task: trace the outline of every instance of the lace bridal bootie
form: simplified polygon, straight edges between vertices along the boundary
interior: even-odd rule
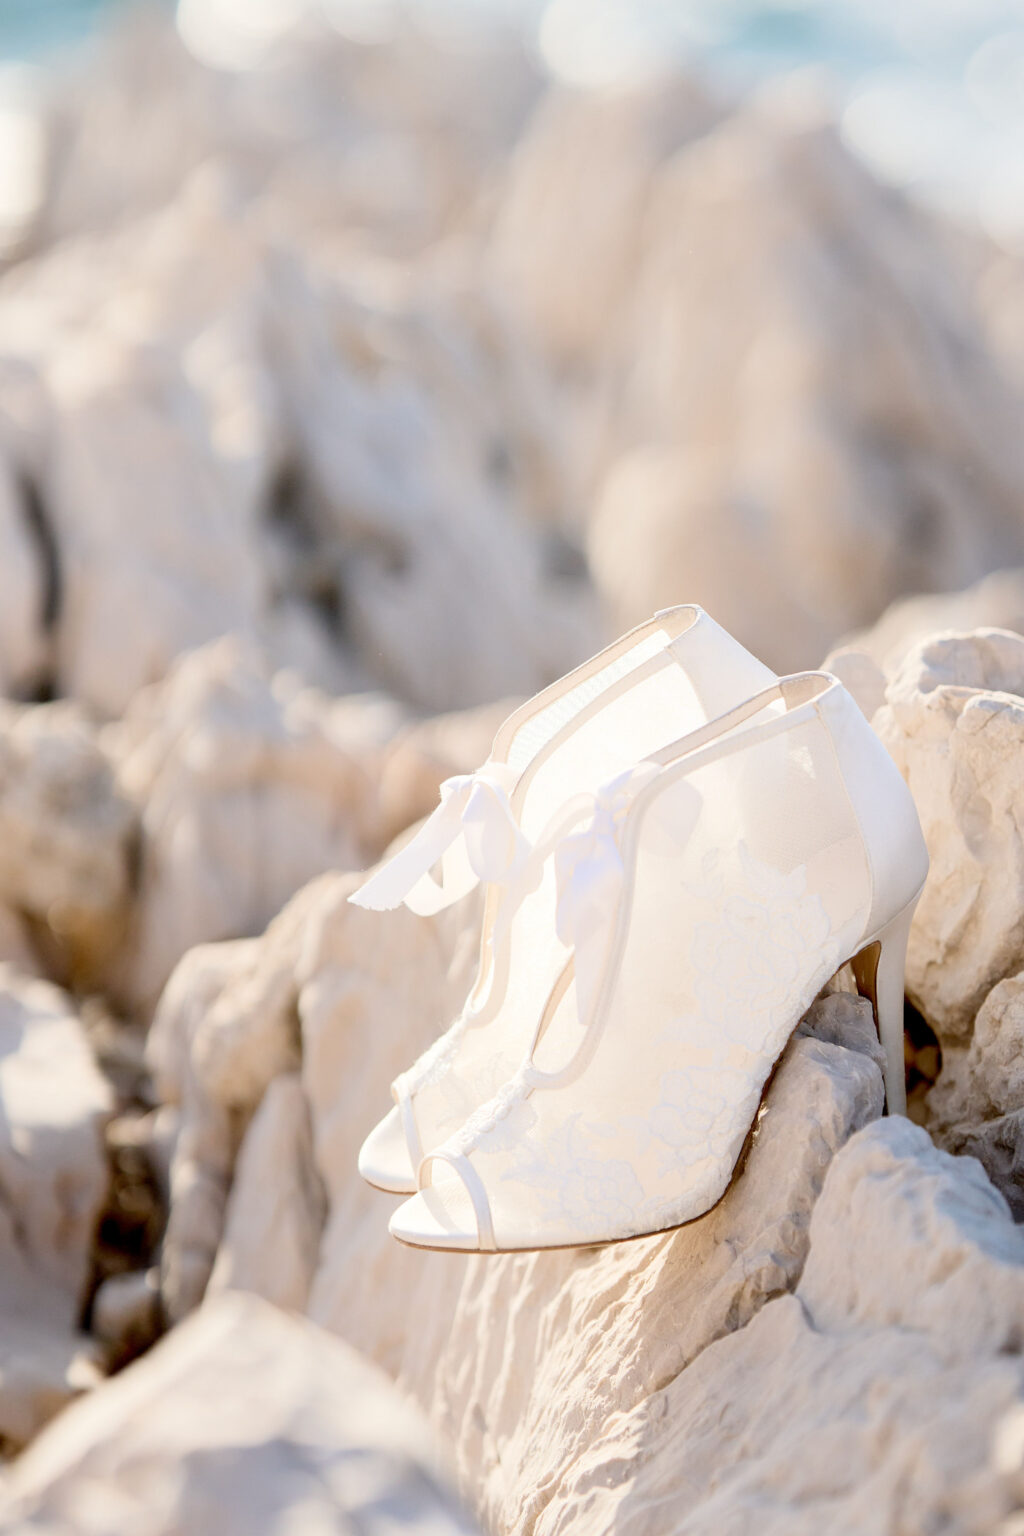
[[[421,1157],[450,1134],[515,1071],[530,1043],[532,1026],[566,958],[554,932],[554,874],[546,853],[550,827],[566,800],[634,764],[641,757],[746,699],[775,677],[699,608],[688,605],[658,614],[513,713],[498,731],[489,761],[475,774],[449,780],[441,787],[441,804],[414,837],[349,899],[367,908],[386,909],[404,903],[421,915],[439,911],[482,881],[487,885],[478,974],[461,1015],[430,1049],[392,1085],[394,1107],[364,1142],[358,1170],[368,1182],[391,1193],[415,1192]],[[443,876],[438,884],[429,872],[440,861]]]
[[[854,701],[837,680],[820,672],[789,678],[673,747],[659,752],[563,811],[567,830],[552,856],[557,882],[557,924],[567,962],[534,1022],[532,1046],[504,1086],[420,1166],[420,1191],[392,1215],[391,1232],[409,1244],[452,1250],[502,1251],[604,1243],[676,1227],[710,1210],[730,1184],[774,1064],[815,995],[851,959],[861,989],[872,998],[885,1055],[889,1113],[905,1110],[903,1063],[903,970],[908,928],[929,865],[913,801],[898,771]]]

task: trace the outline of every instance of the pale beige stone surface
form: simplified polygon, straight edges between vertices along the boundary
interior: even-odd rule
[[[309,1110],[298,1073],[276,1078],[268,1087],[241,1146],[225,1216],[224,1231],[207,1291],[208,1296],[227,1290],[251,1291],[291,1311],[305,1311],[316,1265],[325,1211],[324,1193],[314,1164]]]
[[[6,963],[0,965],[0,1438],[8,1450],[22,1447],[69,1398],[99,1380],[95,1344],[77,1330],[89,1274],[90,1247],[107,1189],[102,1127],[112,1108],[111,1091],[94,1064],[82,1027],[66,994]]]
[[[464,262],[439,260],[426,271],[315,259],[329,232],[289,221],[268,189],[253,203],[250,170],[210,158],[158,209],[98,236],[60,244],[0,279],[0,324],[8,349],[40,379],[38,504],[61,569],[59,600],[52,622],[57,687],[108,715],[120,714],[139,687],[164,677],[178,653],[231,632],[336,693],[374,683],[423,707],[442,710],[536,688],[592,649],[601,632],[588,582],[552,571],[546,524],[565,499],[552,409],[545,409],[543,373],[495,298]]]
[[[894,676],[909,651],[924,639],[945,631],[963,633],[978,628],[996,628],[1024,634],[1024,569],[1016,567],[997,571],[960,591],[924,594],[900,599],[890,605],[871,627],[849,637],[842,649],[861,654],[875,664],[883,675]]]
[[[375,813],[373,780],[364,756],[366,741],[355,712],[343,705],[336,723],[330,701],[283,674],[270,675],[259,658],[234,639],[226,639],[181,659],[165,682],[137,696],[122,721],[108,728],[105,739],[124,794],[137,806],[141,829],[141,857],[134,927],[114,984],[131,1006],[150,1010],[175,963],[193,944],[259,932],[298,888],[325,869],[361,865],[367,851],[363,833]]]
[[[889,686],[885,705],[873,720],[914,794],[932,865],[911,933],[907,975],[908,991],[938,1034],[942,1048],[968,1043],[975,1014],[994,984],[1024,967],[1024,926],[1016,806],[1019,795],[1020,759],[1024,735],[1024,637],[1002,631],[980,630],[965,635],[940,635],[913,648]]]
[[[1024,1218],[1024,1079],[1020,1068],[1024,1053],[1024,976],[1019,974],[1003,979],[991,989],[975,1018],[969,1045],[948,1045],[943,1055],[942,1073],[927,1099],[929,1129],[942,1146],[951,1151],[977,1157],[1010,1204],[1016,1219]]]
[[[904,592],[955,589],[1022,555],[1019,502],[1022,462],[1017,389],[987,351],[983,326],[916,212],[880,190],[842,148],[835,134],[802,110],[791,94],[741,110],[682,150],[660,170],[643,233],[644,244],[622,334],[614,400],[601,440],[607,467],[587,535],[592,568],[619,628],[682,596],[695,596],[769,664],[782,671],[815,664],[840,634],[873,621],[884,605]]]
[[[659,166],[685,142],[707,130],[722,111],[696,82],[669,78],[601,91],[554,89],[541,100],[514,152],[492,232],[491,258],[497,277],[508,286],[516,305],[546,350],[559,362],[593,367],[608,345],[610,321],[629,294],[633,273],[643,249],[645,213]],[[565,261],[565,251],[573,250],[573,262]]]
[[[204,1293],[222,1235],[240,1134],[274,1076],[295,1066],[296,1050],[287,1026],[292,986],[290,971],[265,967],[265,989],[236,1015],[231,1008],[232,992],[245,987],[261,946],[256,939],[194,947],[179,964],[164,991],[149,1038],[148,1055],[160,1101],[174,1108],[168,1178],[169,1215],[161,1252],[161,1294],[164,1311],[173,1323],[197,1305]],[[242,1066],[238,1081],[218,1096],[206,1062]],[[287,911],[270,930],[279,930]]]
[[[282,1144],[265,1128],[289,1124],[294,1134],[268,1203],[295,1177],[295,1128],[305,1108],[327,1208],[304,1217],[285,1264],[320,1240],[307,1305],[311,1315],[380,1361],[428,1411],[452,1450],[458,1483],[484,1523],[500,1531],[745,1530],[754,1516],[770,1530],[818,1530],[829,1507],[838,1530],[858,1531],[923,1510],[947,1511],[952,1532],[980,1536],[1016,1506],[1019,1478],[990,1467],[990,1449],[1024,1390],[1009,1340],[1016,1337],[1023,1241],[978,1164],[946,1157],[916,1127],[888,1122],[857,1137],[882,1111],[880,1053],[868,1005],[841,991],[815,1004],[776,1073],[744,1172],[714,1212],[676,1233],[593,1251],[468,1259],[399,1249],[385,1233],[391,1201],[360,1184],[353,1169],[360,1139],[387,1106],[387,1081],[448,1018],[472,970],[476,913],[457,909],[427,923],[406,913],[368,914],[346,902],[357,876],[325,878],[301,898],[303,914],[238,954],[236,1022],[211,1081],[226,1101],[234,1081],[251,1102],[259,1075],[247,1082],[241,1063],[270,1062],[290,1038],[300,1068],[278,1067],[274,1083],[290,1110],[266,1097],[242,1141],[231,1199],[240,1211],[268,1189],[262,1152]],[[238,1283],[274,1287],[282,1269],[264,1255]],[[796,1448],[809,1444],[820,1424],[826,1447],[811,1468]],[[221,1212],[220,1269],[234,1262],[230,1225]],[[218,1054],[208,1045],[188,1058],[208,1074]],[[237,1055],[251,1026],[267,1043]],[[736,1423],[736,1449],[714,1428]],[[849,1441],[848,1457],[826,1449]]]
[[[137,830],[134,808],[118,787],[113,767],[100,747],[94,729],[76,706],[66,703],[38,706],[17,706],[0,700],[0,901],[32,922],[52,964],[82,980],[95,980],[123,939],[131,897],[131,865]]]
[[[1024,1383],[1018,1351],[1024,1299],[1024,1238],[977,1164],[938,1153],[921,1129],[893,1119],[862,1130],[834,1159],[810,1222],[808,1258],[796,1294],[770,1301],[748,1326],[710,1346],[686,1372],[658,1384],[638,1410],[614,1422],[603,1441],[591,1445],[560,1500],[548,1505],[534,1530],[548,1532],[624,1529],[642,1533],[808,1533],[941,1529],[969,1536],[1005,1529],[999,1522],[1024,1506],[1019,1424]],[[635,1473],[627,1482],[617,1475],[627,1447]]]
[[[388,697],[369,694],[333,699],[305,685],[292,672],[271,672],[260,654],[236,638],[225,638],[180,658],[164,681],[138,693],[122,719],[103,728],[99,740],[114,768],[118,801],[138,824],[138,864],[129,922],[127,911],[103,980],[122,1005],[147,1020],[175,964],[192,946],[261,932],[294,893],[322,871],[361,866],[436,805],[440,783],[452,774],[470,772],[486,759],[494,735],[513,701],[419,721]]]
[[[214,1272],[216,1287],[236,1285],[293,1302],[307,1290],[310,1315],[340,1331],[381,1363],[397,1370],[405,1337],[408,1291],[417,1267],[386,1235],[388,1199],[367,1188],[354,1172],[359,1144],[389,1105],[389,1083],[450,1021],[468,989],[475,963],[479,919],[474,901],[427,921],[402,910],[385,915],[365,912],[347,901],[362,876],[325,876],[296,895],[262,939],[199,947],[182,960],[164,993],[150,1037],[149,1054],[159,1097],[179,1109],[170,1169],[170,1214],[161,1263],[161,1293],[166,1314],[178,1320],[199,1303]],[[288,1236],[280,1252],[269,1251],[246,1233],[256,1211],[261,1229],[290,1201]],[[295,1070],[301,1069],[302,1097],[295,1091]]]
[[[438,1341],[446,1335],[466,1261],[454,1256],[450,1265],[424,1266],[421,1255],[399,1248],[387,1234],[387,1219],[397,1201],[366,1186],[354,1171],[360,1142],[391,1106],[390,1083],[452,1021],[468,993],[478,960],[480,909],[478,894],[427,921],[403,909],[381,915],[352,906],[346,898],[359,882],[348,876],[326,886],[308,925],[298,969],[303,1081],[312,1116],[315,1161],[327,1194],[327,1217],[309,1301],[310,1316],[346,1337],[394,1374],[411,1347],[430,1376],[436,1369]]]
[[[542,84],[536,62],[506,31],[473,30],[457,48],[433,46],[419,25],[403,27],[388,45],[353,42],[313,13],[296,26],[285,24],[275,49],[271,22],[272,71],[231,68],[230,41],[242,43],[234,64],[258,64],[268,51],[243,17],[199,6],[192,13],[192,29],[213,69],[189,52],[159,10],[129,16],[94,54],[90,69],[56,82],[44,103],[64,153],[50,162],[40,236],[47,243],[86,231],[106,231],[168,202],[191,172],[212,157],[247,170],[252,194],[267,201],[280,225],[330,237],[347,255],[367,249],[416,257],[466,216],[487,172],[507,152]]]
[[[108,1536],[111,1531],[131,1531],[139,1536],[280,1536],[295,1532],[388,1536],[397,1529],[429,1536],[467,1536],[473,1527],[446,1486],[426,1426],[383,1377],[336,1338],[253,1297],[234,1296],[212,1302],[149,1355],[62,1418],[18,1466],[0,1501],[0,1529],[60,1536]]]

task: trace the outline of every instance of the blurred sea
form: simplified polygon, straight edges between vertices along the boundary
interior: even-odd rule
[[[179,0],[179,19],[185,40],[211,62],[228,67],[255,61],[261,46],[305,8],[318,8],[343,30],[376,34],[396,8],[445,23],[453,13],[476,18],[496,13],[531,32],[552,72],[579,83],[599,83],[644,71],[667,59],[690,61],[711,73],[728,89],[742,91],[780,74],[813,67],[826,74],[845,138],[879,175],[986,227],[996,239],[1015,246],[1024,243],[1024,0]],[[89,35],[107,14],[132,6],[137,0],[0,0],[0,53],[6,61],[36,59],[62,51]]]

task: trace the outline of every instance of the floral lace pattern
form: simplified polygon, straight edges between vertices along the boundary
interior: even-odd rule
[[[512,1130],[511,1139],[499,1135],[492,1141],[490,1150],[504,1150],[514,1145],[517,1137],[532,1126],[537,1117],[525,1101],[529,1090],[528,1064],[524,1064],[520,1069],[495,1095],[469,1115],[461,1129],[448,1143],[449,1149],[466,1156],[477,1147],[485,1136],[492,1137],[513,1110],[521,1107],[527,1111],[526,1124],[520,1116]]]
[[[458,1051],[463,1037],[471,1022],[469,1014],[464,1013],[459,1015],[449,1028],[424,1051],[398,1081],[410,1095],[439,1082],[446,1076]]]
[[[658,1149],[660,1174],[668,1174],[678,1166],[691,1166],[709,1157],[718,1160],[729,1155],[736,1137],[736,1108],[750,1090],[748,1074],[719,1066],[697,1066],[664,1073],[660,1080],[660,1096],[647,1121],[635,1120],[633,1125],[642,1153],[653,1143]]]
[[[807,890],[807,869],[802,865],[787,874],[754,858],[745,843],[738,846],[740,881],[728,871],[725,857],[706,861],[704,896],[714,915],[694,927],[690,955],[696,975],[695,991],[703,1021],[748,1051],[761,1052],[775,1035],[781,1011],[788,1016],[811,956],[834,969],[839,960],[838,945],[832,940],[830,919],[819,896]]]
[[[809,1001],[842,959],[821,897],[809,889],[806,866],[786,872],[759,861],[743,843],[704,859],[701,884],[687,892],[699,917],[690,927],[689,960],[694,1005],[671,1021],[658,1042],[668,1068],[655,1079],[657,1097],[644,1115],[621,1113],[604,1121],[570,1110],[560,1122],[550,1116],[542,1088],[535,1108],[528,1064],[470,1120],[449,1146],[479,1157],[478,1169],[500,1213],[503,1185],[518,1199],[524,1186],[532,1190],[531,1223],[577,1234],[626,1232],[645,1222],[654,1228],[687,1218],[688,1203],[699,1205],[713,1187],[720,1194],[753,1120],[768,1072],[797,1020],[797,1008]]]
[[[520,1155],[503,1177],[532,1188],[540,1199],[539,1221],[542,1226],[570,1227],[585,1232],[629,1222],[644,1205],[644,1189],[630,1161],[601,1154],[600,1129],[585,1125],[581,1116],[573,1116],[550,1139],[537,1140],[525,1156]],[[487,1151],[500,1150],[492,1142]]]

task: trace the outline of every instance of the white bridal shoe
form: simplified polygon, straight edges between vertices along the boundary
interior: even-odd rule
[[[442,784],[440,806],[417,833],[349,899],[372,909],[394,908],[404,901],[415,913],[428,914],[442,909],[482,880],[487,884],[478,975],[460,1017],[392,1087],[394,1107],[364,1142],[358,1170],[369,1183],[392,1193],[411,1193],[417,1189],[416,1171],[424,1154],[446,1138],[516,1070],[530,1044],[533,1025],[567,957],[554,928],[554,873],[549,854],[560,809],[579,790],[591,790],[646,755],[762,689],[775,676],[697,607],[688,605],[661,612],[514,712],[498,731],[489,761],[475,773]],[[429,873],[441,861],[441,884]]]
[[[756,1116],[766,1082],[794,1027],[825,983],[851,958],[861,987],[872,999],[887,1061],[885,1076],[889,1113],[905,1111],[903,1064],[903,971],[908,928],[929,863],[912,798],[894,764],[848,692],[826,673],[789,678],[564,810],[576,828],[555,850],[558,928],[568,945],[564,969],[534,1020],[533,1044],[508,1082],[420,1165],[420,1192],[394,1212],[389,1229],[404,1243],[451,1250],[502,1251],[604,1243],[671,1228],[705,1213],[727,1189]]]

